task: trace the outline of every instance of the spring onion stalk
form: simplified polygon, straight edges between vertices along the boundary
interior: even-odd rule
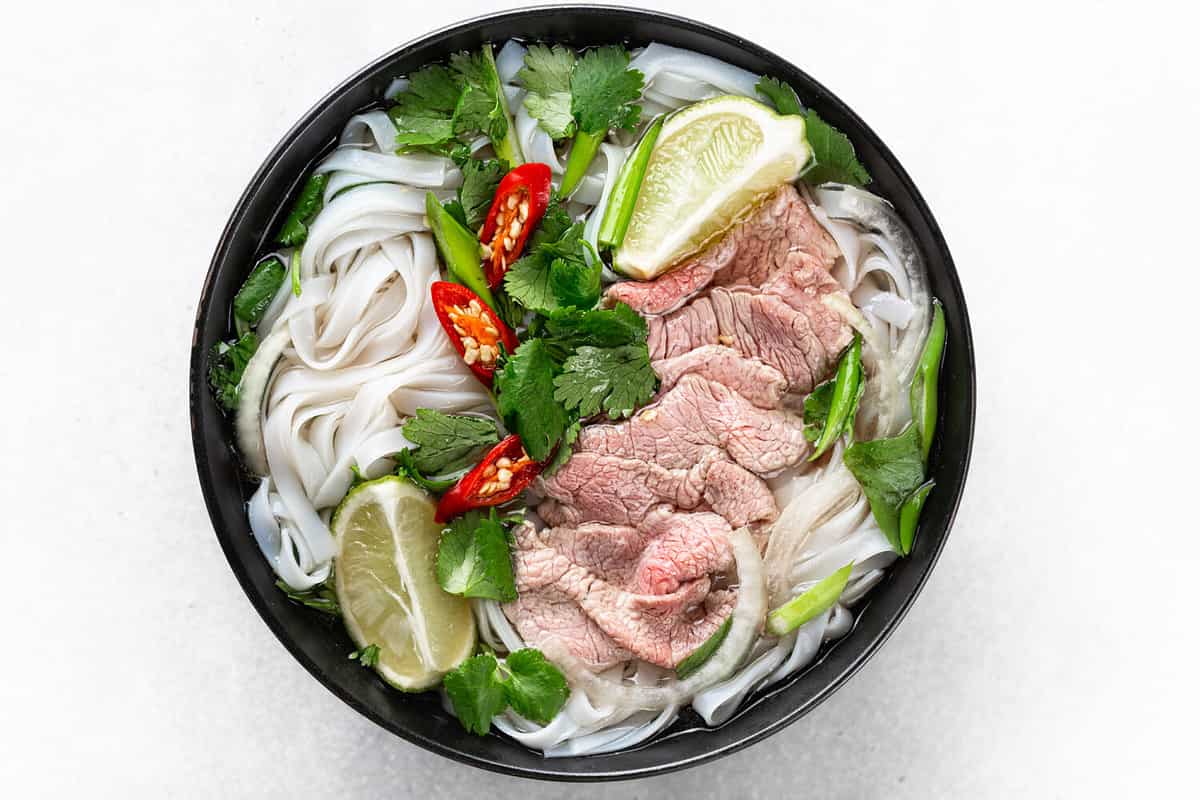
[[[910,400],[914,419],[921,436],[922,458],[927,460],[935,432],[938,416],[938,377],[945,346],[946,330],[944,313],[941,303],[935,298],[933,302],[933,319],[910,389]]]
[[[862,387],[861,338],[856,334],[842,357],[836,374],[833,392],[828,413],[824,427],[809,461],[817,459],[839,438],[856,408]]]
[[[653,121],[635,148],[630,157],[626,159],[609,197],[598,235],[598,243],[603,247],[614,249],[620,246],[630,223],[651,154],[664,122],[666,115],[662,115]]]
[[[564,198],[569,198],[578,186],[596,155],[607,133],[607,129],[598,133],[589,133],[581,131],[576,134],[571,147],[560,188],[560,195]]]
[[[853,566],[853,561],[820,581],[807,591],[774,610],[768,615],[766,629],[775,636],[783,636],[815,618],[832,607],[837,601],[848,583]]]
[[[478,239],[446,210],[432,191],[426,194],[426,216],[443,261],[454,282],[461,283],[473,291],[492,309],[496,309],[496,301],[490,290],[482,269]]]
[[[732,617],[728,617],[710,637],[676,666],[676,676],[680,679],[684,679],[693,673],[709,660],[726,638],[732,623]]]
[[[290,259],[290,270],[292,290],[295,297],[300,297],[302,291],[301,287],[300,264],[301,260],[300,255],[300,248],[298,247],[293,250]]]
[[[935,485],[935,481],[929,480],[913,491],[901,506],[899,520],[899,541],[901,555],[908,556],[911,552],[921,512],[926,499]]]

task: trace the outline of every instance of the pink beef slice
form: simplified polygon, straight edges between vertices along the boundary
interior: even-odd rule
[[[822,268],[809,261],[793,272],[778,274],[759,290],[715,288],[705,296],[664,317],[648,318],[648,344],[652,360],[659,360],[677,357],[696,349],[717,344],[726,345],[742,356],[758,359],[779,371],[787,379],[790,391],[805,393],[832,374],[838,356],[852,338],[850,326],[824,302],[828,294],[844,293],[839,284]]]
[[[778,517],[778,509],[769,486],[757,476],[732,462],[714,449],[688,469],[669,469],[644,461],[582,451],[578,452],[552,477],[541,479],[539,486],[546,498],[538,507],[539,516],[550,526],[575,525],[595,521],[624,525],[638,525],[659,509],[712,510],[734,527],[770,522]]]
[[[608,290],[610,300],[625,302],[642,314],[659,315],[678,308],[708,286],[731,286],[758,287],[776,275],[792,271],[806,258],[829,270],[840,253],[833,239],[814,217],[808,206],[793,186],[785,184],[745,219],[734,227],[721,239],[659,278],[645,282],[629,281],[616,284]]]
[[[709,380],[718,382],[732,389],[759,408],[770,409],[779,408],[789,383],[784,375],[774,368],[757,359],[741,357],[734,349],[719,345],[707,345],[677,356],[652,362],[652,367],[660,379],[659,397],[674,387],[685,374],[697,374]]]
[[[585,426],[577,440],[580,452],[591,452],[654,463],[670,469],[686,469],[700,463],[713,453],[726,454],[733,462],[756,474],[763,475],[797,464],[809,453],[810,445],[805,437],[802,417],[785,411],[760,409],[726,385],[689,373],[658,401],[624,422]]]
[[[622,525],[638,525],[653,508],[665,504],[682,509],[695,509],[704,504],[704,477],[708,468],[708,463],[697,463],[683,469],[671,469],[641,460],[593,453],[577,452],[551,477],[539,479],[540,490],[548,498],[539,505],[538,511],[543,520],[553,526],[599,521]]]
[[[731,611],[736,595],[729,591],[711,591],[711,576],[728,572],[733,566],[728,524],[715,514],[681,514],[662,508],[649,515],[639,527],[593,524],[552,528],[536,533],[530,525],[517,530],[514,566],[519,598],[503,608],[527,644],[547,650],[557,643],[592,669],[601,670],[634,656],[668,668],[676,665],[711,635]]]

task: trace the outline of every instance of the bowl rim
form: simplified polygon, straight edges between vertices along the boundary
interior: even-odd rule
[[[925,200],[900,161],[858,114],[812,76],[775,52],[728,31],[688,17],[630,6],[571,3],[558,5],[538,5],[477,15],[424,33],[375,58],[330,89],[288,129],[263,160],[239,198],[223,228],[202,287],[194,324],[189,363],[189,413],[195,462],[208,515],[225,557],[252,606],[275,636],[312,677],[344,703],[385,730],[413,744],[457,762],[516,777],[571,782],[626,780],[670,773],[733,754],[791,725],[831,696],[874,656],[908,613],[936,565],[955,522],[970,469],[976,414],[976,363],[969,314],[959,276],[941,230]],[[546,759],[536,770],[465,752],[434,739],[393,724],[326,675],[267,606],[235,552],[229,536],[222,532],[216,489],[211,478],[201,405],[207,386],[202,329],[212,310],[213,286],[236,227],[275,163],[333,101],[356,86],[367,76],[430,40],[469,32],[484,25],[533,16],[563,13],[638,17],[715,38],[765,60],[783,62],[810,81],[812,87],[856,125],[856,137],[866,139],[895,173],[929,234],[937,256],[946,264],[949,287],[961,311],[967,406],[961,479],[953,496],[948,499],[945,528],[910,593],[890,612],[880,630],[863,644],[851,661],[820,689],[776,719],[739,738],[652,766],[575,772],[555,768],[556,759]],[[598,766],[605,755],[590,756]]]

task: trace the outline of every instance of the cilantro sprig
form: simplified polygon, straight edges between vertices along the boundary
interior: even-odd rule
[[[234,411],[238,407],[241,380],[246,367],[258,347],[258,340],[254,331],[247,331],[237,339],[229,342],[218,342],[210,353],[209,381],[217,401],[226,411]]]
[[[641,118],[641,107],[637,104],[643,89],[644,77],[640,71],[629,69],[630,54],[622,47],[613,45],[590,49],[577,59],[569,49],[559,46],[533,45],[526,53],[524,67],[518,74],[527,91],[524,103],[531,116],[556,140],[574,137],[561,187],[562,196],[567,197],[575,190],[595,156],[603,139],[611,128],[632,130]]]
[[[443,686],[459,720],[468,731],[482,736],[489,732],[492,719],[510,706],[522,717],[541,724],[549,723],[563,707],[570,692],[564,674],[536,649],[526,648],[512,653],[502,662],[490,653],[484,653],[467,659],[443,678]]]
[[[813,152],[813,164],[803,177],[808,183],[815,184],[834,182],[862,186],[870,183],[872,179],[869,173],[858,159],[853,145],[845,134],[827,123],[812,109],[804,109],[791,86],[773,77],[763,76],[756,85],[756,90],[772,104],[780,114],[804,116],[806,126],[806,135]]]
[[[450,594],[509,602],[518,598],[512,569],[508,534],[495,509],[491,508],[487,514],[475,509],[452,520],[443,532],[439,543],[436,572],[440,586]]]
[[[479,51],[454,53],[450,58],[449,66],[433,65],[425,67],[409,75],[409,87],[396,97],[388,113],[397,129],[396,145],[398,152],[424,151],[442,155],[462,156],[466,139],[479,133],[488,135],[499,158],[510,166],[516,166],[523,162],[490,45],[486,44]]]

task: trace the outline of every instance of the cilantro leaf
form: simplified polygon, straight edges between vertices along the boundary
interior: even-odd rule
[[[757,92],[769,100],[780,115],[802,115],[804,112],[795,90],[788,84],[773,77],[763,75],[755,87]]]
[[[541,473],[547,477],[551,476],[569,460],[573,454],[573,446],[577,440],[583,424],[579,419],[575,419],[566,430],[563,435],[554,456]]]
[[[633,129],[640,119],[641,107],[635,104],[642,94],[644,76],[640,71],[627,69],[630,55],[623,47],[611,45],[588,50],[575,65],[570,77],[571,111],[577,122],[579,131],[590,134],[605,134],[609,128]]]
[[[458,718],[465,729],[478,735],[486,735],[490,729],[492,718],[504,710],[507,704],[504,687],[497,674],[498,662],[490,652],[468,658],[443,678],[443,686]]]
[[[436,571],[439,584],[446,592],[467,597],[476,597],[506,602],[518,599],[513,574],[507,534],[493,507],[487,516],[476,509],[454,519],[444,531],[439,542]]]
[[[465,227],[475,231],[484,221],[493,201],[496,190],[505,173],[504,166],[496,159],[482,160],[471,158],[462,165],[463,183],[458,192],[458,198],[464,212]]]
[[[654,394],[658,381],[650,363],[648,351],[645,343],[611,348],[581,346],[564,363],[562,373],[554,379],[554,398],[565,405],[568,410],[577,409],[580,416],[585,418],[595,415],[602,409],[613,419],[630,416],[636,407],[647,402]]]
[[[565,359],[570,352],[580,345],[591,345],[599,347],[615,347],[646,342],[648,331],[645,320],[626,304],[618,302],[613,309],[595,309],[583,311],[575,309],[565,309],[553,312],[545,322],[543,336],[549,350],[559,359]]]
[[[814,185],[827,182],[837,182],[860,186],[870,183],[872,179],[870,175],[857,158],[853,145],[845,134],[824,122],[814,110],[810,109],[805,113],[807,137],[814,154],[815,166],[803,175],[804,180]]]
[[[240,383],[246,367],[257,348],[258,342],[256,335],[252,332],[246,332],[234,342],[220,342],[213,347],[210,356],[209,381],[218,403],[228,411],[233,411],[238,407]]]
[[[487,418],[445,414],[432,409],[418,408],[416,415],[403,426],[403,435],[418,447],[412,455],[413,463],[420,472],[430,474],[456,471],[472,465],[477,462],[482,450],[498,443],[500,439],[496,424]]]
[[[307,590],[295,590],[280,578],[276,580],[275,585],[292,601],[321,612],[336,617],[342,615],[333,585],[332,576],[325,581]]]
[[[557,44],[552,47],[536,44],[528,49],[524,58],[524,65],[517,75],[528,92],[523,101],[529,113],[554,140],[567,139],[575,133],[575,120],[572,113],[570,79],[576,60],[574,53],[568,48]]]
[[[526,308],[544,314],[563,308],[576,306],[589,307],[594,305],[599,298],[600,266],[598,260],[589,266],[586,261],[582,222],[567,228],[556,241],[549,238],[561,221],[556,215],[549,228],[543,227],[536,232],[525,256],[517,260],[505,274],[504,283],[506,291]]]
[[[532,248],[545,243],[559,240],[572,226],[572,221],[562,201],[554,197],[550,202],[539,225],[530,238],[529,246]]]
[[[537,649],[526,648],[512,653],[505,660],[503,668],[509,675],[503,682],[503,690],[508,703],[520,715],[526,719],[542,724],[549,723],[563,707],[570,692],[564,674]]]
[[[479,50],[452,54],[449,67],[434,65],[410,74],[408,88],[394,99],[388,114],[397,128],[396,148],[400,152],[420,150],[460,159],[462,155],[462,137],[483,133],[489,136],[502,156],[511,161],[508,114],[498,76],[495,71],[489,44]]]
[[[349,660],[358,660],[360,664],[365,667],[374,667],[378,664],[380,649],[376,644],[370,644],[360,650],[353,651],[348,657]]]
[[[903,552],[900,539],[900,510],[905,501],[924,481],[924,463],[919,432],[916,425],[911,425],[896,437],[857,442],[846,449],[843,456],[844,463],[857,479],[866,495],[877,523],[897,552]]]
[[[551,261],[549,273],[549,287],[557,302],[559,307],[572,307],[590,309],[599,301],[601,293],[601,279],[599,262],[589,265],[584,258],[560,257]]]
[[[489,138],[496,140],[502,139],[507,131],[507,121],[497,96],[488,90],[477,86],[468,86],[462,95],[452,118],[453,133],[457,135],[468,134],[478,131],[488,134]]]
[[[458,102],[463,86],[460,78],[444,65],[430,65],[410,74],[408,88],[394,99],[398,112],[416,116],[448,118],[453,112]]]
[[[394,455],[396,463],[395,475],[406,478],[430,493],[440,493],[446,491],[456,484],[465,470],[458,470],[443,478],[436,477],[432,478],[426,477],[416,463],[413,450],[405,449]]]
[[[288,271],[277,257],[272,256],[258,263],[254,268],[235,296],[233,304],[234,317],[252,327],[257,326],[282,285]]]
[[[429,117],[422,117],[399,113],[391,117],[397,128],[396,145],[399,150],[406,150],[444,145],[454,137],[452,120]]]
[[[299,246],[307,239],[308,228],[323,206],[323,193],[329,178],[329,173],[310,175],[303,187],[299,196],[293,205],[276,237],[276,242],[289,247]]]
[[[554,380],[561,368],[540,339],[531,339],[522,344],[506,361],[495,377],[495,384],[498,394],[498,408],[509,430],[519,434],[529,457],[538,462],[548,458],[571,421],[567,413],[554,398]]]

